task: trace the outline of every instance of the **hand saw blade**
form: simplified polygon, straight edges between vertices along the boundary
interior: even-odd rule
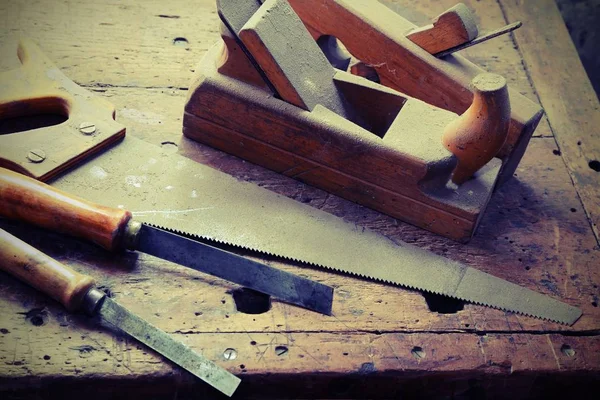
[[[126,208],[139,220],[175,231],[182,232],[216,243],[221,243],[368,278],[443,295],[483,305],[567,324],[573,324],[582,313],[579,309],[467,266],[405,243],[396,243],[386,237],[314,208],[246,182],[176,154],[169,155],[160,148],[129,136],[119,145],[55,181],[52,186],[108,206]]]

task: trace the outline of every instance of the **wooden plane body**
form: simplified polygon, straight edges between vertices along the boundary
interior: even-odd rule
[[[542,115],[541,107],[509,88],[501,75],[489,74],[460,56],[452,54],[440,59],[432,54],[448,48],[449,43],[436,43],[432,38],[447,35],[444,21],[457,21],[464,34],[455,38],[454,45],[470,40],[478,31],[468,28],[470,18],[458,18],[469,13],[463,4],[448,11],[453,18],[438,17],[431,27],[419,28],[377,2],[334,0],[313,1],[269,0],[255,7],[233,30],[229,22],[221,26],[221,40],[201,60],[192,83],[185,108],[183,131],[186,136],[407,222],[458,241],[466,242],[472,237],[496,186],[512,176]],[[328,46],[335,42],[339,39],[358,62],[347,71],[331,68],[337,55],[327,53]],[[222,19],[230,2],[220,1]],[[315,42],[329,44],[319,50]],[[242,15],[234,9],[233,18]]]
[[[415,225],[459,241],[467,241],[473,234],[494,189],[502,162],[495,158],[469,181],[459,186],[453,185],[449,179],[457,163],[456,157],[444,147],[440,138],[446,125],[457,118],[456,114],[428,104],[350,73],[338,70],[334,78],[335,84],[356,109],[362,110],[360,117],[363,126],[344,118],[322,106],[307,111],[275,97],[252,67],[233,39],[224,34],[224,41],[211,48],[196,69],[197,75],[189,94],[184,114],[183,131],[187,137],[214,147]]]

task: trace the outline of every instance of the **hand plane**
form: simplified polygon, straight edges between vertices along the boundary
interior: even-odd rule
[[[463,7],[451,10],[452,18],[440,16],[431,26],[419,29],[378,2],[330,0],[318,1],[253,0],[243,1],[219,0],[217,4],[222,21],[221,40],[204,56],[196,70],[185,107],[183,129],[184,136],[228,152],[381,212],[464,243],[470,239],[497,184],[512,175],[542,114],[540,107],[508,88],[504,77],[486,73],[460,56],[450,54],[438,59],[435,55],[476,39],[477,33]],[[351,63],[325,50],[336,37],[358,62]],[[367,80],[361,70],[376,73],[378,82]],[[440,36],[451,38],[438,44],[434,39]],[[460,32],[452,37],[447,32]]]

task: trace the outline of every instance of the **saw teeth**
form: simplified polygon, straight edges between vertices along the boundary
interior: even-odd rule
[[[150,223],[145,224],[160,229],[197,241],[205,243],[230,246],[244,250],[302,264],[319,268],[323,268],[343,274],[363,278],[371,281],[378,282],[401,287],[416,291],[430,293],[464,301],[464,302],[525,316],[536,318],[541,320],[554,322],[564,325],[569,325],[565,322],[520,311],[511,310],[498,306],[471,300],[458,296],[442,293],[382,279],[342,270],[338,268],[326,265],[319,264],[269,252],[262,250],[232,243],[217,239],[165,227]]]

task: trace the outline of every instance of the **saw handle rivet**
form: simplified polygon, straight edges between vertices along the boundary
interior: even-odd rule
[[[237,358],[237,352],[235,349],[231,348],[227,348],[224,352],[223,355],[224,359],[227,360],[233,360]]]
[[[35,163],[39,163],[43,162],[46,158],[46,154],[43,150],[39,149],[32,149],[27,153],[27,158],[30,162]]]
[[[90,135],[96,132],[96,126],[94,123],[88,122],[83,122],[79,125],[79,129],[81,133],[88,135]]]

